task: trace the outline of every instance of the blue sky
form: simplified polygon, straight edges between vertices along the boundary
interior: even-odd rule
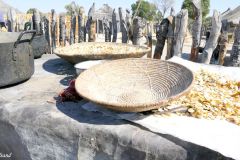
[[[25,12],[30,8],[37,8],[41,11],[44,12],[48,12],[53,8],[58,12],[64,12],[64,6],[72,2],[72,0],[2,0],[5,2],[16,8],[18,8],[20,11]],[[110,5],[110,6],[114,8],[118,8],[120,6],[123,8],[127,8],[131,9],[131,4],[135,2],[137,0],[75,0],[76,3],[84,7],[85,8],[85,12],[88,12],[89,7],[91,6],[94,1],[96,3],[96,7],[98,8],[102,6],[102,4],[106,3]],[[225,11],[228,8],[232,8],[232,9],[240,5],[240,0],[211,0],[211,10],[210,15],[212,15],[213,8],[221,12]],[[176,12],[180,11],[180,10],[183,0],[175,0],[174,9],[175,7]],[[155,0],[149,0],[152,2]]]

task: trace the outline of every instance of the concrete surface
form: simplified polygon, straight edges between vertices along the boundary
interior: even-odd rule
[[[4,154],[11,154],[10,159],[19,160],[87,160],[152,160],[156,159],[163,160],[178,160],[229,159],[216,152],[194,144],[186,142],[172,136],[154,133],[126,121],[116,119],[99,113],[86,111],[80,107],[87,102],[83,100],[77,103],[71,102],[59,102],[58,93],[67,85],[69,80],[75,77],[75,72],[72,65],[59,58],[54,55],[45,55],[40,59],[35,60],[35,73],[31,79],[23,83],[13,86],[2,88],[0,90],[0,159],[3,159]]]

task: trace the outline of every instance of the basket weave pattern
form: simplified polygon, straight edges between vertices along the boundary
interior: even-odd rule
[[[130,112],[138,112],[145,111],[157,108],[166,103],[170,100],[175,99],[188,91],[193,82],[194,77],[192,72],[184,66],[172,62],[149,59],[130,58],[126,59],[116,60],[97,65],[83,72],[76,80],[76,90],[80,95],[89,100],[107,107],[114,110]]]

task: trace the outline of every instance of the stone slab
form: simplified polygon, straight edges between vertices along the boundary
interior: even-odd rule
[[[11,154],[11,159],[18,160],[41,160],[45,159],[50,160],[111,160],[147,160],[162,159],[166,160],[209,159],[229,159],[216,152],[200,146],[190,143],[169,135],[154,133],[130,122],[107,116],[97,112],[92,112],[84,110],[80,106],[88,102],[85,101],[76,102],[60,102],[57,97],[58,93],[67,86],[69,80],[75,78],[75,72],[74,67],[70,64],[53,55],[45,55],[40,59],[35,60],[35,72],[32,78],[25,82],[17,85],[3,88],[0,89],[0,154]]]

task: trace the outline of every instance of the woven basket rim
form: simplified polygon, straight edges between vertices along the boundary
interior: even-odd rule
[[[163,105],[167,104],[168,102],[176,99],[190,92],[191,88],[193,87],[194,81],[195,80],[194,73],[188,68],[178,63],[173,62],[164,60],[151,59],[147,58],[141,58],[142,60],[147,59],[153,61],[162,61],[167,62],[167,63],[176,65],[185,69],[188,70],[191,75],[192,80],[189,86],[181,92],[175,95],[169,97],[158,102],[154,103],[148,103],[136,104],[126,105],[122,105],[118,103],[107,103],[109,102],[89,98],[79,91],[78,87],[77,87],[79,82],[80,83],[78,79],[82,76],[80,75],[78,76],[76,80],[75,87],[78,94],[85,99],[113,110],[128,112],[138,112],[150,110],[159,108]],[[126,61],[131,60],[138,59],[140,58],[127,58],[125,59],[121,59],[105,62],[104,64],[107,63],[113,63],[116,61]],[[102,64],[98,64],[90,68],[91,70],[94,69],[103,64]],[[87,70],[83,71],[86,72],[87,72]]]
[[[131,55],[143,54],[143,55],[151,51],[151,48],[146,46],[139,45],[135,45],[122,43],[104,42],[83,42],[81,43],[77,43],[73,45],[77,45],[92,44],[94,44],[92,45],[97,44],[113,46],[117,45],[120,46],[127,46],[136,48],[140,48],[143,50],[130,52],[119,54],[111,54],[101,53],[95,54],[96,55],[99,56],[113,55],[114,58],[114,55],[118,56],[124,55],[122,56]],[[62,48],[58,48],[54,50],[54,52],[56,55],[68,57],[87,57],[94,56],[94,55],[94,54],[83,54],[79,53],[74,55],[64,54],[60,53],[59,50],[60,49],[64,48],[63,46]],[[70,47],[68,46],[67,46],[65,47]]]

